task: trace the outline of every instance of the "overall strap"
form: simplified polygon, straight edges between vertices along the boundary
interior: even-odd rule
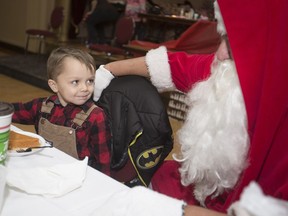
[[[46,104],[46,100],[45,99],[42,103],[41,112],[44,113],[50,114],[52,109],[53,109],[54,105],[54,103],[50,101],[47,103]]]
[[[89,111],[85,112],[82,110],[81,112],[77,113],[75,117],[72,121],[74,123],[78,125],[78,126],[82,126],[82,125],[87,118],[88,118],[90,114],[93,110],[93,109],[97,107],[94,103],[88,110]]]

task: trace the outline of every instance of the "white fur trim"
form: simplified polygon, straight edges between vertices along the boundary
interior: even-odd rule
[[[227,34],[227,33],[223,19],[221,13],[219,6],[216,0],[214,3],[214,7],[215,17],[217,20],[217,31],[220,35],[224,36],[223,35]]]
[[[150,50],[146,55],[146,59],[145,57],[147,67],[150,75],[152,84],[156,86],[159,92],[167,91],[176,89],[175,88],[175,86],[172,80],[171,73],[170,64],[169,66],[167,51],[166,47],[162,46],[158,48]]]

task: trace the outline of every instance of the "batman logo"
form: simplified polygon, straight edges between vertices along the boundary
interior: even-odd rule
[[[164,146],[159,146],[143,151],[137,158],[137,166],[142,169],[149,169],[157,165],[158,164],[161,157]]]

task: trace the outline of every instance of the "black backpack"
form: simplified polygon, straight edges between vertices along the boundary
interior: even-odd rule
[[[166,110],[160,95],[155,87],[146,78],[138,76],[124,76],[113,79],[109,85],[102,93],[101,97],[96,103],[99,107],[103,108],[110,122],[112,136],[111,151],[111,169],[112,177],[122,182],[131,187],[138,185],[148,186],[153,175],[167,156],[171,151],[173,147],[173,143],[172,130]]]

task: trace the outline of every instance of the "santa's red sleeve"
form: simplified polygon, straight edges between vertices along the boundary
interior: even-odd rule
[[[210,70],[211,64],[214,58],[214,54],[193,55],[182,52],[172,53],[174,52],[167,52],[167,49],[164,47],[160,47],[149,51],[146,56],[146,62],[150,75],[152,83],[157,87],[160,92],[165,91],[173,90],[177,89],[184,92],[188,92],[191,88],[194,83],[202,80],[207,78],[210,74]]]

